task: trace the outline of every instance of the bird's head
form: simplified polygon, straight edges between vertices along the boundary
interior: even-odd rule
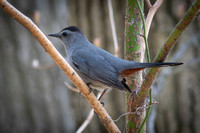
[[[59,38],[66,46],[71,44],[72,43],[76,41],[81,41],[82,38],[82,40],[86,38],[85,37],[83,33],[82,33],[80,29],[75,26],[71,26],[66,28],[65,28],[58,33],[49,34],[49,36]]]

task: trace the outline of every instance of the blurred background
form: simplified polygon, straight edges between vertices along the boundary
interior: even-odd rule
[[[27,30],[20,25],[13,19],[0,9],[0,106],[0,133],[46,133],[71,133],[76,131],[86,118],[91,108],[81,94],[73,92],[66,87],[64,83],[66,81],[71,84],[67,78],[41,46],[30,34]],[[199,15],[185,31],[168,57],[166,61],[174,61],[185,62],[182,66],[170,68],[162,68],[153,86],[154,92],[154,99],[159,103],[154,105],[147,127],[148,133],[200,133],[200,127],[200,51],[200,19]],[[109,17],[107,0],[34,0],[30,1],[24,0],[8,0],[12,5],[29,17],[37,24],[46,35],[50,33],[55,33],[68,26],[75,25],[79,27],[85,34],[91,42],[98,42],[100,47],[114,54],[113,42]],[[152,60],[159,49],[164,43],[172,29],[179,21],[190,6],[193,0],[166,0],[158,10],[152,23],[148,41],[151,55]],[[103,99],[104,106],[114,120],[126,111],[125,97],[125,93],[113,90],[106,94]],[[123,58],[124,30],[124,25],[126,2],[121,0],[113,0],[112,2],[117,35],[120,49],[120,57]],[[91,122],[84,132],[91,133],[93,132],[98,133],[106,132],[106,130],[98,118],[95,114]],[[65,56],[64,48],[58,39],[50,38],[54,45],[63,56]],[[125,118],[123,117],[116,122],[121,131],[125,133]],[[147,7],[145,4],[145,12],[147,12]],[[94,89],[93,93],[98,93]]]

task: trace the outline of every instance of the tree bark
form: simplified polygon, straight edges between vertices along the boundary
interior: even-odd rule
[[[142,22],[141,17],[138,6],[137,5],[137,0],[128,0],[126,4],[126,14],[125,19],[126,17],[125,26],[125,59],[128,60],[134,61],[141,62],[144,60],[145,47],[142,35],[143,31],[142,26]],[[127,108],[127,112],[135,112],[139,111],[140,112],[139,116],[138,113],[129,114],[126,119],[126,131],[130,133],[133,132],[137,132],[142,122],[144,113],[144,109],[138,110],[139,106],[144,104],[134,102],[134,96],[132,95],[127,94],[126,99]],[[137,91],[140,87],[142,82],[142,72],[138,72],[133,76],[127,78],[127,82],[130,87],[133,91]],[[142,1],[139,3],[143,5]]]

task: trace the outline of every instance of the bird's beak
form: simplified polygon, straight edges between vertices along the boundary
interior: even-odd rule
[[[54,33],[52,34],[48,34],[48,36],[56,37],[60,37],[58,35],[58,33]]]

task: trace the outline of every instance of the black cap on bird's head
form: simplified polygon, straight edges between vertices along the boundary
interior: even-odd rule
[[[82,41],[86,40],[85,36],[81,31],[80,29],[75,26],[70,26],[68,27],[67,27],[60,31],[59,33],[49,34],[49,36],[58,38],[63,42],[64,42],[65,45],[70,45],[72,42],[77,41]]]
[[[82,33],[80,29],[78,27],[74,26],[70,26],[68,27],[67,27],[62,30],[58,33],[48,34],[48,36],[57,37],[59,38],[63,36],[66,37],[67,35],[67,31],[72,32]],[[62,34],[61,35],[61,33],[62,33]]]
[[[74,32],[81,32],[82,33],[78,27],[74,26],[71,26],[67,27],[60,31],[68,30]]]
[[[75,26],[70,26],[66,28],[65,28],[59,32],[58,33],[50,34],[49,35],[49,36],[58,38],[63,42],[64,46],[66,46],[67,49],[69,45],[70,46],[71,46],[75,44],[79,44],[81,42],[85,41],[87,42],[88,41],[84,34],[82,33],[80,29]],[[84,43],[86,44],[88,43]],[[76,42],[78,43],[75,43]]]

